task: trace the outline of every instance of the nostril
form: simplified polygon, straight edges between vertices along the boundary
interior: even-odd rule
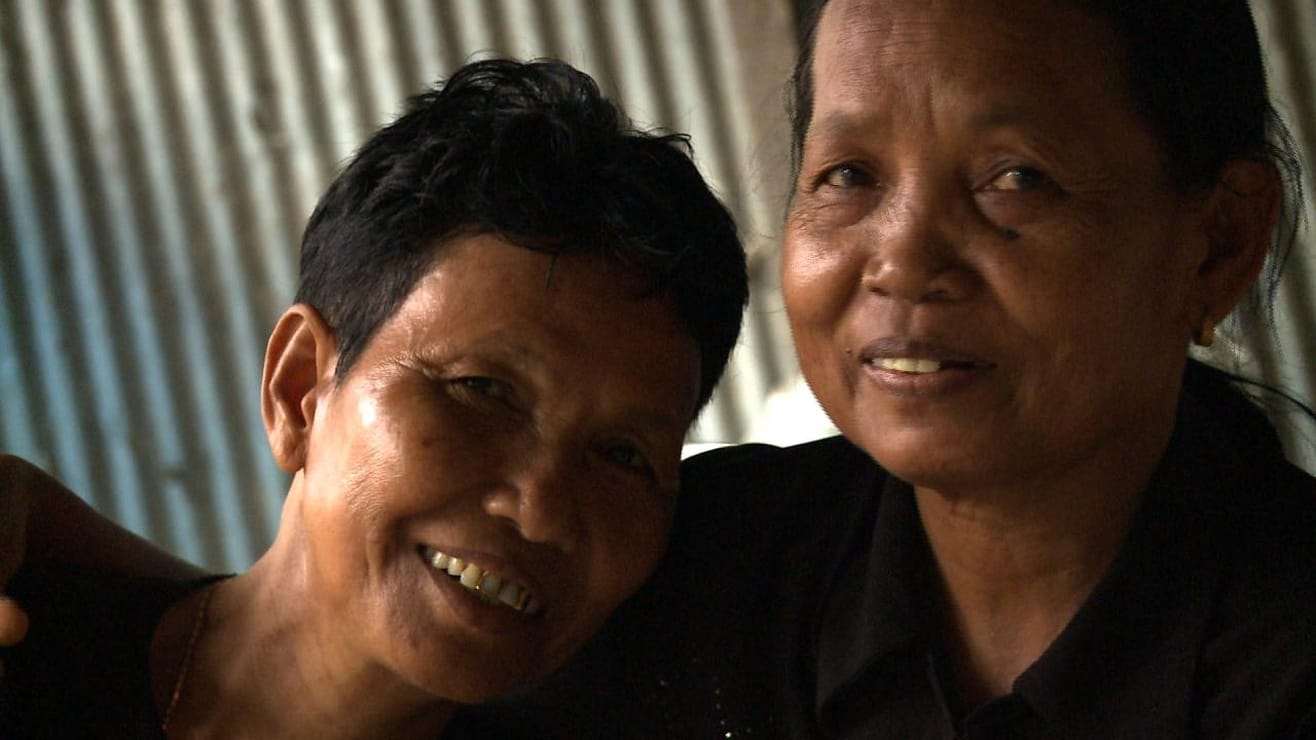
[[[485,495],[484,508],[488,514],[505,522],[523,539],[530,542],[549,545],[564,551],[574,549],[580,528],[574,497],[557,486],[549,487],[529,480],[519,484],[505,485]]]
[[[865,274],[861,282],[863,289],[880,297],[904,301],[914,304],[951,301],[968,294],[971,279],[965,270],[959,266],[947,264],[934,269],[915,266],[905,266],[887,265]]]

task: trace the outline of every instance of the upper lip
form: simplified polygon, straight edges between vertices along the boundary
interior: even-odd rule
[[[866,364],[880,359],[903,358],[923,359],[964,365],[985,366],[989,364],[982,358],[965,351],[933,341],[895,336],[878,338],[870,342],[861,349],[859,359]]]

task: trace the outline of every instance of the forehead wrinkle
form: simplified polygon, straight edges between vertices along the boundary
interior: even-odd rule
[[[1068,3],[1012,4],[955,1],[917,0],[908,3],[901,0],[839,0],[828,4],[818,30],[818,40],[831,36],[834,54],[843,50],[850,60],[862,47],[870,51],[867,65],[849,65],[848,75],[867,77],[875,66],[893,70],[898,74],[906,69],[940,72],[938,86],[950,85],[969,90],[976,89],[975,78],[989,72],[982,64],[981,50],[954,43],[957,34],[945,32],[952,26],[967,27],[971,36],[998,47],[993,55],[993,63],[1013,65],[1023,77],[1039,76],[1056,85],[1068,79],[1067,54],[1038,53],[1039,42],[1054,41],[1053,35],[1036,33],[1054,26],[1056,12],[1072,15],[1082,31],[1103,37],[1102,49],[1110,49],[1116,63],[1106,66],[1118,71],[1118,35],[1104,26],[1102,19]],[[867,44],[857,41],[865,37],[877,38],[876,43]],[[827,45],[819,43],[815,51]]]
[[[841,141],[869,136],[883,129],[886,123],[885,117],[875,110],[852,110],[840,106],[830,107],[816,118],[807,138],[825,141]]]
[[[1015,126],[1037,133],[1047,119],[1066,127],[1083,123],[1087,117],[1079,112],[1089,101],[1066,96],[1076,73],[1089,78],[1090,83],[1132,103],[1124,73],[1119,35],[1100,18],[1067,3],[1046,3],[1042,6],[1006,7],[998,3],[904,3],[880,0],[837,0],[828,5],[819,29],[815,78],[814,113],[820,120],[834,109],[869,106],[875,115],[912,117],[921,128],[949,122],[925,114],[935,109],[969,116],[972,131]],[[1034,33],[1040,24],[1055,25],[1059,16],[1085,37],[1082,50],[1099,49],[1099,57],[1077,59],[1063,47]],[[979,41],[967,46],[955,43],[966,31]],[[991,46],[989,65],[981,62],[981,43]],[[1012,86],[994,83],[1002,75],[1022,83]],[[822,130],[822,134],[847,133],[841,128]],[[937,12],[941,5],[956,12]],[[896,120],[889,125],[909,125]]]
[[[833,3],[827,7],[842,6],[835,17],[826,17],[820,26],[814,68],[814,111],[824,136],[835,137],[869,134],[886,127],[910,125],[904,118],[917,120],[919,126],[936,125],[932,113],[942,99],[957,100],[966,84],[958,75],[947,76],[942,73],[946,52],[958,55],[958,51],[939,42],[938,24],[924,16],[897,18],[895,14],[879,12],[862,3]],[[834,112],[837,120],[828,120]]]
[[[621,415],[627,423],[640,431],[650,430],[659,433],[673,433],[682,437],[693,419],[688,422],[682,419],[670,410],[659,410],[655,408],[635,406],[625,408]]]
[[[412,354],[418,360],[426,364],[440,366],[469,359],[472,355],[481,354],[522,373],[551,377],[555,375],[554,368],[536,348],[522,340],[523,333],[506,328],[495,328],[472,338],[458,337],[412,347]]]
[[[497,328],[471,341],[468,346],[477,351],[484,351],[492,353],[503,362],[525,371],[551,374],[553,366],[533,344],[525,341],[525,333],[508,328]],[[558,333],[547,327],[540,327],[530,334],[538,338],[541,334],[551,334],[549,341],[562,342],[565,338],[557,336]]]
[[[967,125],[972,132],[979,133],[986,133],[1000,129],[1031,129],[1036,121],[1037,115],[1030,105],[1007,103],[974,110],[967,118]]]

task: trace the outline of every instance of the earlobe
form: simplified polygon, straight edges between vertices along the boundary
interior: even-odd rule
[[[291,307],[280,317],[268,341],[263,371],[261,399],[263,421],[271,449],[276,461],[285,472],[293,473],[304,467],[309,437],[322,396],[331,387],[337,357],[336,342],[332,331],[317,311],[308,305],[299,303]]]
[[[1270,163],[1248,160],[1234,160],[1227,164],[1209,196],[1203,214],[1206,233],[1207,251],[1198,271],[1198,301],[1200,305],[1193,329],[1195,334],[1220,321],[1231,312],[1258,277],[1270,249],[1282,197],[1278,173]]]

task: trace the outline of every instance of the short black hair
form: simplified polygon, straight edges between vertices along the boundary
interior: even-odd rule
[[[402,115],[366,142],[329,187],[310,218],[303,238],[297,299],[315,308],[332,328],[339,347],[335,378],[343,379],[380,325],[396,312],[446,244],[459,237],[488,233],[525,248],[549,253],[595,252],[616,260],[646,279],[648,293],[672,295],[684,324],[699,347],[702,367],[698,406],[706,404],[736,342],[749,290],[745,254],[732,217],[691,162],[687,136],[639,131],[589,76],[558,60],[519,61],[490,59],[469,63],[430,90],[410,99]]]

